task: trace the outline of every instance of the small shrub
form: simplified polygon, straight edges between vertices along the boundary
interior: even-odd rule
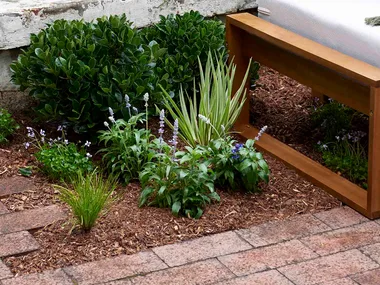
[[[232,88],[236,67],[232,63],[228,65],[220,57],[216,62],[210,52],[209,53],[205,69],[204,70],[200,61],[199,62],[200,77],[199,96],[199,101],[197,98],[199,94],[194,90],[192,99],[186,99],[183,90],[180,91],[180,105],[178,106],[168,93],[164,92],[166,101],[165,106],[174,119],[178,119],[179,125],[179,132],[181,139],[189,145],[194,147],[198,144],[207,146],[210,140],[217,139],[224,136],[232,127],[240,113],[246,98],[245,83],[249,74],[249,66],[240,87],[235,94],[232,94]],[[173,129],[173,125],[167,120],[167,124]]]
[[[326,144],[320,146],[322,152],[325,165],[332,170],[339,173],[347,178],[353,182],[358,184],[364,188],[367,188],[368,168],[368,163],[367,154],[364,147],[361,145],[360,141],[351,142],[347,139],[343,139],[332,143]]]
[[[89,231],[94,225],[97,219],[105,213],[107,209],[115,199],[112,196],[117,186],[116,179],[108,177],[105,181],[102,176],[95,171],[91,172],[93,173],[85,174],[78,172],[76,177],[71,180],[72,187],[68,186],[64,187],[57,185],[54,186],[60,193],[59,198],[64,202],[68,204],[71,209],[76,220],[76,224],[81,227],[85,231]]]
[[[19,85],[21,90],[29,89],[29,94],[39,102],[37,110],[43,118],[68,120],[76,132],[85,132],[101,125],[107,117],[108,106],[112,108],[119,117],[127,119],[129,115],[122,104],[125,93],[129,95],[132,104],[139,108],[143,108],[142,96],[148,91],[151,95],[151,100],[157,103],[161,102],[161,92],[157,86],[159,84],[166,86],[165,79],[156,76],[154,69],[157,59],[163,56],[165,49],[160,49],[157,43],[153,41],[148,43],[142,38],[141,32],[131,27],[131,24],[124,15],[99,18],[96,22],[91,22],[58,20],[37,34],[31,34],[31,45],[11,65],[12,79],[15,84]]]
[[[146,204],[161,207],[170,208],[175,216],[182,215],[198,219],[203,213],[204,206],[209,203],[220,200],[219,196],[214,189],[214,183],[215,175],[210,167],[206,155],[206,150],[199,146],[195,148],[186,147],[186,151],[182,151],[172,154],[169,147],[160,153],[157,153],[153,162],[147,163],[144,169],[140,174],[140,179],[143,189],[140,198],[139,206],[142,206]]]
[[[126,183],[134,179],[138,179],[139,173],[143,168],[145,164],[150,160],[154,153],[151,149],[152,146],[150,141],[152,137],[149,130],[143,129],[138,129],[136,125],[143,122],[143,118],[145,114],[141,113],[131,117],[127,122],[120,118],[113,123],[111,121],[111,126],[106,123],[108,130],[100,131],[99,140],[105,147],[100,150],[103,155],[103,160],[105,163],[107,168],[111,174],[118,177]]]
[[[157,42],[161,48],[166,48],[168,52],[166,55],[158,60],[156,71],[160,76],[168,76],[169,82],[172,86],[171,90],[177,95],[181,87],[185,90],[192,90],[194,78],[199,83],[200,75],[198,65],[198,58],[203,66],[207,63],[209,50],[213,54],[217,53],[221,55],[226,55],[225,38],[225,26],[221,21],[217,20],[205,19],[199,12],[191,11],[182,15],[178,15],[171,14],[166,17],[162,16],[159,23],[147,28],[143,31],[148,42],[153,40]]]
[[[41,130],[39,133],[28,126],[28,137],[31,138],[31,142],[25,143],[25,147],[28,148],[33,144],[38,150],[34,155],[41,166],[41,170],[49,177],[56,180],[67,180],[76,175],[78,171],[79,171],[85,174],[93,169],[92,161],[90,160],[91,154],[87,152],[84,148],[78,150],[77,146],[73,143],[69,143],[64,136],[64,131],[62,131],[63,136],[56,139],[51,139],[47,140],[45,136],[45,131]],[[86,142],[85,146],[90,143]]]
[[[6,109],[0,108],[0,144],[2,144],[8,142],[7,138],[15,132],[19,127],[11,115]]]
[[[209,146],[210,150],[210,154],[209,154],[212,166],[216,175],[216,182],[220,185],[224,187],[228,185],[230,189],[244,189],[250,192],[254,192],[258,191],[258,183],[261,181],[268,183],[270,171],[268,166],[261,153],[256,151],[254,147],[254,140],[249,140],[244,144],[238,143],[229,137],[212,141]]]
[[[335,141],[335,137],[342,135],[342,131],[343,132],[351,130],[351,123],[353,118],[356,113],[354,110],[336,101],[330,100],[330,102],[319,107],[314,109],[311,115],[311,119],[314,127],[320,130],[322,135],[323,142],[330,142]]]

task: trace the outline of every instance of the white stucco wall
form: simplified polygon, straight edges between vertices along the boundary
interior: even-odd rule
[[[84,0],[80,1],[76,0],[0,0],[0,50],[15,48],[28,45],[30,33],[36,33],[48,23],[60,18],[69,19],[79,19],[92,20],[105,15],[126,13],[127,17],[139,27],[148,25],[159,20],[159,15],[166,15],[172,13],[182,13],[191,10],[197,10],[202,14],[206,16],[218,15],[256,7],[255,0]]]
[[[129,19],[138,27],[149,25],[158,21],[160,15],[167,15],[171,13],[183,13],[192,10],[196,10],[205,16],[222,15],[248,9],[256,8],[256,0],[0,0],[0,106],[6,106],[13,110],[26,104],[22,93],[16,92],[18,88],[10,82],[10,73],[9,66],[12,60],[16,59],[20,48],[29,45],[30,33],[36,33],[48,23],[50,23],[57,19],[84,19],[89,21],[105,15],[120,14],[125,13]]]

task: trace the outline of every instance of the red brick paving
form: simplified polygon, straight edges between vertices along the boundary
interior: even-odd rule
[[[9,213],[8,209],[6,207],[3,203],[0,202],[0,215],[4,214]]]
[[[312,260],[286,266],[278,269],[281,273],[291,280],[297,285],[312,285],[328,281],[345,277],[349,275],[365,272],[379,267],[379,265],[356,249],[354,249],[349,251],[341,252],[331,255],[322,257]]]
[[[377,270],[374,270],[360,274],[356,276],[352,277],[352,279],[361,285],[379,285],[380,283],[380,269],[375,269]]]
[[[380,225],[374,222],[368,222],[346,228],[340,229],[325,233],[311,236],[306,238],[301,239],[302,242],[317,253],[321,255],[325,255],[334,253],[375,243],[380,242]]]
[[[331,230],[331,228],[313,216],[311,215],[301,215],[288,220],[282,221],[271,222],[248,229],[240,230],[236,232],[255,247],[263,246],[276,243],[283,241],[298,238],[307,235],[314,234],[326,231]]]
[[[275,268],[294,263],[299,262],[318,257],[313,251],[303,245],[300,241],[294,240],[291,241],[251,250],[220,257],[218,259],[225,265],[235,274],[239,276],[245,275],[271,268]]]
[[[17,255],[37,250],[39,248],[39,244],[37,242],[29,232],[25,231],[0,235],[0,257],[4,257],[13,255]]]
[[[0,260],[0,280],[3,279],[13,277],[13,274],[11,272],[4,263]]]
[[[175,244],[158,247],[154,248],[153,251],[170,266],[176,266],[192,262],[223,255],[245,250],[253,248],[247,242],[243,240],[234,232],[230,231],[224,233],[203,237],[197,239]]]
[[[11,278],[8,270],[0,263],[0,285],[33,284],[44,285],[93,284],[102,285],[169,284],[194,285],[198,284],[229,285],[380,285],[380,229],[379,220],[372,222],[348,208],[344,207],[313,215],[303,215],[289,220],[273,222],[242,230],[226,232],[176,244],[159,247],[132,255],[123,255],[113,258],[64,268],[59,270]],[[0,253],[12,247],[18,249],[24,245],[26,251],[30,245],[38,246],[29,233],[24,231],[0,236]],[[26,223],[20,219],[17,226],[8,223],[6,228],[24,228]],[[0,215],[0,226],[2,217],[10,214]],[[4,241],[10,246],[4,246]],[[8,235],[15,235],[11,239]]]
[[[17,193],[21,193],[25,191],[34,189],[33,181],[27,178],[16,176],[17,177],[3,178],[0,181],[0,198],[1,198]]]
[[[76,281],[78,285],[84,285],[101,283],[133,276],[139,274],[143,274],[158,270],[167,268],[167,265],[151,251],[145,251],[147,252],[142,252],[132,255],[123,255],[113,258],[98,261],[70,267],[64,269],[65,272]]]
[[[60,269],[52,271],[46,271],[42,273],[38,274],[31,274],[18,277],[10,279],[4,280],[2,282],[3,285],[72,285],[73,283],[69,277]]]
[[[52,205],[50,206],[17,212],[5,214],[0,216],[0,234],[10,233],[19,231],[35,229],[44,227],[54,222],[65,218],[65,214],[58,205]]]

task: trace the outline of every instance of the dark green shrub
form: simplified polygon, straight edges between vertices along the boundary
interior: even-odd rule
[[[21,90],[30,89],[29,94],[38,100],[39,104],[37,108],[38,112],[46,118],[52,119],[63,118],[68,120],[77,132],[85,132],[104,122],[108,115],[108,107],[112,108],[118,117],[128,117],[123,101],[124,95],[128,94],[132,105],[138,108],[142,108],[144,104],[141,96],[148,92],[153,103],[159,102],[161,93],[157,87],[158,83],[165,85],[165,80],[156,76],[154,69],[157,59],[163,56],[166,50],[160,48],[156,42],[146,43],[140,32],[132,27],[124,15],[100,18],[95,22],[57,20],[39,33],[31,35],[31,45],[18,58],[11,66],[13,82],[20,86]]]
[[[166,17],[161,16],[161,21],[157,24],[146,28],[143,32],[148,42],[155,40],[162,48],[166,48],[168,53],[157,62],[157,73],[162,76],[169,74],[169,82],[172,86],[171,90],[177,95],[181,85],[186,90],[193,87],[193,81],[195,77],[197,85],[199,81],[199,71],[198,56],[203,66],[207,61],[209,51],[221,54],[226,53],[225,42],[225,28],[223,23],[218,20],[209,20],[204,18],[199,12],[192,11],[181,15],[170,15]]]
[[[311,118],[313,126],[321,131],[323,138],[322,138],[324,142],[330,142],[335,141],[337,136],[339,136],[343,134],[351,129],[351,123],[353,118],[355,114],[355,110],[352,109],[336,101],[330,100],[330,102],[319,107],[314,109],[311,115]]]
[[[0,108],[0,144],[8,142],[7,137],[8,137],[14,133],[19,127],[11,115],[6,109]]]

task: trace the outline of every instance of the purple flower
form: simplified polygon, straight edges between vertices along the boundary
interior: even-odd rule
[[[25,149],[28,149],[30,147],[30,143],[29,142],[25,142],[27,143],[24,143]]]
[[[260,138],[264,133],[267,129],[269,127],[265,126],[261,128],[258,134],[254,139],[256,141],[260,139]]]
[[[159,128],[158,132],[160,136],[159,135],[159,139],[160,145],[163,141],[163,138],[162,137],[164,132],[165,120],[165,112],[163,108],[160,113],[159,120]]]
[[[177,118],[174,122],[173,131],[173,136],[171,141],[169,142],[172,144],[173,148],[173,159],[176,151],[176,149],[178,142],[178,131],[179,127],[178,124],[178,120]]]
[[[92,143],[86,140],[85,144],[83,145],[86,147],[90,147],[91,144]]]

